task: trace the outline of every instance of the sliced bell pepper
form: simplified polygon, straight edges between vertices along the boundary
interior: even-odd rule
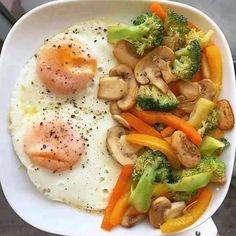
[[[150,11],[154,13],[163,21],[165,20],[166,16],[166,12],[163,7],[159,4],[158,3],[154,3],[150,5]]]
[[[101,226],[103,229],[108,231],[112,229],[113,226],[110,221],[111,216],[114,208],[116,204],[120,198],[124,193],[126,189],[127,184],[129,184],[129,180],[133,171],[133,166],[131,165],[125,165],[122,170],[115,186],[113,190],[107,207],[106,206],[104,217]]]
[[[161,123],[168,124],[166,125],[173,127],[171,128],[177,129],[183,131],[186,135],[194,144],[198,145],[202,142],[202,138],[195,128],[192,126],[186,121],[170,113],[164,112],[150,111],[146,111],[138,110],[137,108],[133,108],[131,112],[144,121],[149,124]]]
[[[147,124],[143,121],[132,114],[127,112],[123,112],[122,114],[121,112],[121,117],[125,119],[129,124],[129,125],[137,131],[142,134],[146,134],[151,135],[156,137],[161,138],[161,136],[159,132],[155,129],[149,125]]]
[[[170,190],[168,188],[165,184],[161,183],[156,183],[155,182],[153,191],[152,195],[157,197],[160,196],[164,195],[165,194]]]
[[[222,83],[222,60],[221,55],[219,49],[214,45],[212,45],[205,48],[205,54],[207,58],[208,65],[210,70],[210,77],[217,87],[218,91],[218,96],[220,91]]]
[[[169,127],[167,127],[161,131],[161,136],[164,138],[173,134],[175,130],[174,128],[167,126]]]
[[[193,207],[192,209],[191,209],[185,214],[179,217],[167,220],[167,221],[160,226],[161,232],[164,233],[169,233],[176,232],[185,228],[191,225],[196,221],[197,221],[207,208],[209,204],[212,197],[212,191],[208,188],[204,188],[199,195],[197,202]]]
[[[164,154],[165,154],[169,162],[172,167],[178,169],[180,168],[180,164],[179,160],[176,156],[172,150],[170,145],[165,141],[159,138],[153,136],[142,134],[129,134],[127,135],[126,136],[126,140],[131,143],[136,144],[154,149],[154,150],[158,150]]]

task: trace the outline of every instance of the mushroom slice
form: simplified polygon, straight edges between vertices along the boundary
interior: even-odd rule
[[[122,111],[120,110],[118,106],[116,101],[110,101],[110,104],[109,109],[111,114],[113,115],[117,115],[121,114]]]
[[[117,76],[122,77],[127,84],[128,90],[127,94],[121,99],[117,101],[117,104],[120,109],[124,111],[131,109],[135,104],[138,90],[137,82],[136,81],[133,73],[131,69],[127,66],[123,64],[121,64],[110,70],[109,75],[110,76]]]
[[[187,100],[192,101],[198,98],[201,92],[201,88],[199,84],[195,82],[186,81],[182,80],[179,80],[177,83],[179,93],[185,97],[186,99]]]
[[[122,136],[126,135],[126,131],[123,127],[119,126],[114,126],[108,130],[107,135],[106,141],[107,147],[110,153],[114,159],[122,165],[133,164],[134,164],[137,158],[137,155],[133,152],[137,150],[133,148],[135,147],[134,146],[126,142],[126,140],[123,136],[123,139]]]
[[[234,124],[234,115],[230,104],[228,100],[224,99],[223,100],[219,100],[217,103],[217,107],[219,111],[219,118],[218,125],[220,129],[224,130],[228,130],[232,128],[233,128]]]
[[[172,136],[171,145],[173,149],[182,165],[188,168],[194,167],[200,162],[201,156],[200,152],[197,146],[190,141],[182,131],[175,131]]]
[[[157,197],[152,203],[148,213],[149,219],[151,225],[156,228],[160,228],[160,225],[164,223],[164,213],[167,208],[171,207],[171,203],[170,200],[165,197]]]
[[[121,116],[117,114],[116,114],[112,116],[112,118],[124,127],[128,129],[130,129],[131,128],[128,122]]]
[[[184,201],[181,201],[177,202],[171,203],[171,207],[166,209],[165,208],[164,215],[164,219],[165,221],[169,219],[177,217],[181,215],[182,215],[184,208],[185,210],[186,205]]]
[[[117,100],[123,97],[127,94],[127,84],[122,78],[115,76],[113,77],[105,77],[100,79],[99,83],[99,87],[97,96],[99,99],[116,100]]]
[[[140,213],[133,207],[129,207],[125,213],[122,220],[121,224],[123,227],[127,227],[128,228],[133,226],[137,223],[141,221],[143,218],[144,220],[145,215]]]
[[[128,66],[133,69],[134,69],[136,65],[141,58],[135,51],[132,44],[127,41],[123,40],[119,41],[118,42],[115,46],[113,52],[114,55],[119,62]]]
[[[200,84],[201,90],[201,97],[213,101],[217,93],[217,89],[215,84],[209,79],[204,79],[198,82],[199,86]]]
[[[177,98],[179,102],[178,108],[185,112],[186,113],[190,114],[192,112],[197,101],[197,100],[192,101],[187,99],[185,98],[187,97],[182,96],[178,96]]]
[[[177,78],[172,72],[170,68],[170,61],[166,61],[162,59],[159,59],[158,63],[160,70],[162,74],[162,76],[164,80],[167,84],[173,81],[177,80]]]
[[[160,47],[156,48],[150,52],[139,61],[136,66],[134,71],[136,80],[141,84],[147,84],[156,77],[159,77],[160,70],[159,65],[159,59],[163,59],[164,61],[168,61],[172,62],[175,58],[174,52],[169,48],[165,46],[158,46]]]

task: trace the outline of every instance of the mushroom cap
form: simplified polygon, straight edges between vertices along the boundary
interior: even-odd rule
[[[109,76],[118,76],[124,79],[124,80],[127,84],[128,90],[127,94],[124,97],[117,101],[117,105],[121,110],[125,111],[130,109],[135,105],[138,89],[137,83],[134,76],[132,69],[127,66],[123,64],[121,64],[111,69],[109,73]]]
[[[110,153],[114,159],[122,165],[134,164],[137,158],[136,154],[137,150],[134,145],[130,145],[123,136],[126,135],[126,131],[123,127],[119,126],[114,126],[108,130],[107,135],[106,141],[107,147]]]

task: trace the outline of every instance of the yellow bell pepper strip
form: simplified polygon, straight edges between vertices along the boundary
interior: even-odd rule
[[[214,45],[212,45],[205,48],[205,53],[210,71],[210,77],[217,87],[218,91],[218,95],[221,88],[222,82],[222,60],[221,55],[219,49]]]
[[[129,124],[130,126],[140,133],[143,134],[151,135],[156,137],[161,138],[161,136],[159,132],[155,129],[138,118],[132,114],[127,112],[123,112],[122,114],[121,112],[121,117],[125,119]]]
[[[208,188],[204,188],[199,195],[197,202],[193,207],[192,209],[191,209],[185,214],[179,217],[167,220],[167,221],[160,226],[161,232],[164,233],[169,233],[176,232],[185,228],[191,225],[196,221],[197,221],[207,208],[209,204],[212,197],[212,191]]]
[[[133,171],[133,166],[131,165],[124,165],[119,177],[113,190],[107,207],[106,206],[104,217],[101,226],[101,228],[108,231],[112,229],[113,226],[110,221],[111,216],[114,208],[116,204],[120,198],[124,193],[126,189],[127,184],[129,184],[129,180]]]
[[[143,146],[145,146],[161,152],[166,155],[167,158],[171,166],[172,167],[178,169],[180,168],[180,164],[179,160],[176,156],[171,148],[171,146],[165,141],[159,138],[153,136],[142,134],[129,134],[127,135],[126,136],[126,140],[131,143],[136,144]]]
[[[170,113],[164,112],[150,111],[146,111],[138,110],[137,108],[133,108],[131,112],[144,121],[149,124],[162,123],[163,123],[175,129],[177,129],[183,131],[186,135],[194,144],[198,145],[202,142],[202,138],[195,128],[186,121]]]
[[[129,206],[129,202],[130,192],[127,192],[123,194],[116,204],[113,210],[111,215],[110,222],[113,226],[117,226],[117,225],[121,224],[123,217]]]
[[[160,183],[156,183],[155,182],[153,191],[152,195],[156,197],[161,196],[162,196],[168,192],[169,191],[168,187],[164,184]]]

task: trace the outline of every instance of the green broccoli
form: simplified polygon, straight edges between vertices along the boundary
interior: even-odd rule
[[[214,108],[209,115],[206,120],[202,122],[202,126],[198,130],[199,133],[203,136],[210,134],[218,125],[219,116],[219,112],[217,108]]]
[[[208,157],[203,157],[200,162],[196,167],[192,168],[184,169],[180,171],[175,172],[175,177],[178,179],[180,179],[187,176],[190,176],[205,172],[212,172],[213,174],[212,182],[223,183],[225,180],[225,163],[216,157],[212,156],[206,156]]]
[[[175,51],[181,48],[185,45],[185,36],[190,30],[188,27],[188,23],[187,18],[182,15],[177,14],[177,13],[172,10],[169,9],[167,12],[167,16],[164,23],[164,40],[163,44],[169,47],[173,50]]]
[[[173,178],[172,171],[168,163],[163,154],[157,151],[153,151],[147,148],[142,155],[138,157],[134,167],[134,170],[132,176],[135,186],[132,190],[129,200],[130,204],[136,208],[140,212],[147,212],[149,208],[151,203],[151,199],[154,187],[154,183],[155,181],[163,183],[164,182],[172,182]]]
[[[139,89],[137,99],[137,104],[144,110],[152,110],[169,111],[174,109],[178,106],[179,102],[174,94],[170,90],[165,94],[162,92],[156,87],[152,85],[141,85]]]
[[[176,58],[172,66],[172,73],[178,77],[179,79],[190,80],[191,80],[193,76],[198,70],[200,66],[201,62],[201,48],[199,43],[197,40],[193,40],[184,48],[181,49],[175,52]]]
[[[133,26],[123,25],[109,26],[108,28],[108,32],[107,36],[108,38],[108,42],[113,44],[121,40],[126,40],[133,44],[134,48],[135,48],[137,53],[142,55],[143,54],[145,50],[158,46],[162,43],[163,40],[164,30],[163,24],[159,17],[152,13],[147,13],[137,17],[133,22]]]
[[[200,44],[202,48],[206,46],[207,46],[207,45],[211,39],[214,33],[214,31],[210,29],[207,33],[202,32],[204,31],[193,29],[191,29],[189,33],[186,36],[186,42],[189,43],[194,40],[198,40],[198,41]]]

